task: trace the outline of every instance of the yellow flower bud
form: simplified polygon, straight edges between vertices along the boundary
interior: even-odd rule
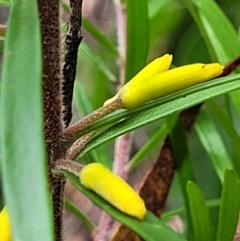
[[[129,185],[122,179],[118,176],[114,174],[109,170],[99,163],[92,163],[85,166],[82,170],[79,177],[82,184],[87,188],[92,190],[98,194],[103,198],[122,212],[139,219],[143,219],[146,212],[146,210],[144,202],[137,193],[133,190],[131,186]]]
[[[164,56],[157,58],[151,62],[145,67],[136,75],[124,86],[126,86],[129,84],[136,84],[144,83],[144,81],[151,77],[160,73],[168,70],[171,64],[172,60],[172,55],[166,54]],[[116,99],[117,99],[121,90],[122,89],[120,89],[117,94],[113,97],[104,102],[104,106],[112,102]]]
[[[0,214],[0,241],[10,241],[12,240],[11,235],[10,221],[9,219],[8,212],[6,207],[4,207]]]
[[[184,66],[169,70],[153,76],[147,79],[146,82],[140,84],[128,82],[119,92],[119,96],[121,99],[124,108],[131,109],[141,106],[144,103],[167,95],[187,88],[195,85],[209,80],[221,74],[224,67],[218,63],[208,64],[197,64],[193,64]]]
[[[125,85],[132,84],[140,84],[144,82],[147,79],[155,75],[159,74],[168,70],[171,64],[172,60],[172,55],[166,54],[161,57],[157,58],[151,62],[145,67],[136,75]]]

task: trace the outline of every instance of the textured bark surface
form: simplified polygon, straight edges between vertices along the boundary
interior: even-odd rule
[[[78,49],[82,39],[81,27],[82,23],[82,0],[70,0],[70,16],[66,35],[64,43],[64,50],[62,74],[62,103],[63,121],[66,128],[68,126],[72,118],[72,105],[73,92],[74,82],[76,74],[77,61],[78,55]]]
[[[62,138],[61,102],[60,64],[59,18],[59,0],[54,0],[50,1],[46,0],[39,0],[38,3],[39,12],[41,27],[42,40],[43,70],[43,93],[44,109],[45,129],[46,151],[47,149],[48,170],[50,187],[52,194],[54,218],[55,240],[58,241],[62,240],[62,221],[63,199],[64,179],[58,179],[54,177],[51,172],[51,167],[53,162],[62,156],[61,142]]]

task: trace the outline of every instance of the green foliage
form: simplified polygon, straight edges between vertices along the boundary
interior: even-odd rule
[[[238,223],[238,214],[240,206],[240,182],[239,178],[237,174],[234,170],[230,169],[226,169],[225,173],[225,177],[222,190],[220,207],[218,221],[217,237],[216,240],[219,241],[229,241],[233,240],[237,223]]]
[[[13,236],[15,240],[39,240],[39,236],[42,240],[53,241],[53,221],[51,205],[48,191],[43,131],[42,94],[42,86],[41,82],[42,74],[42,59],[41,52],[40,31],[36,1],[25,1],[18,0],[12,5],[9,20],[4,52],[5,52],[3,68],[1,95],[2,112],[1,113],[1,150],[4,191],[11,219]]]
[[[214,168],[216,171],[221,182],[223,182],[224,178],[224,173],[227,168],[232,167],[233,163],[232,163],[230,154],[223,141],[216,125],[212,119],[209,115],[207,115],[206,111],[201,111],[201,112],[198,117],[197,121],[195,125],[195,128],[204,148],[208,155]]]
[[[190,181],[188,181],[186,189],[187,189],[187,191],[189,202],[189,208],[191,219],[193,231],[193,240],[204,240],[209,241],[213,240],[212,225],[210,217],[210,214],[206,204],[205,201],[203,194],[201,190],[194,182]]]
[[[206,240],[229,241],[233,239],[238,220],[240,193],[240,156],[239,152],[240,140],[239,132],[240,114],[239,92],[240,86],[240,74],[234,74],[201,84],[148,103],[134,110],[118,110],[98,120],[85,129],[82,134],[95,130],[97,134],[83,149],[78,157],[82,162],[97,161],[112,169],[112,143],[107,143],[125,133],[141,128],[147,138],[146,144],[135,153],[128,165],[133,169],[138,167],[144,159],[152,163],[151,151],[155,154],[159,151],[159,146],[166,134],[170,134],[175,157],[180,186],[172,189],[168,198],[169,211],[164,213],[161,221],[148,211],[144,221],[139,221],[120,212],[94,193],[88,190],[71,174],[67,173],[67,178],[85,195],[103,210],[148,241],[163,240],[191,240],[195,241]],[[4,59],[2,75],[1,89],[1,165],[5,198],[8,205],[13,228],[14,237],[23,240],[53,240],[53,219],[47,186],[45,153],[44,148],[41,79],[42,62],[39,24],[36,1],[13,1],[6,39],[0,38],[0,50],[4,48]],[[204,59],[208,62],[218,61],[225,65],[240,54],[240,43],[237,31],[238,26],[233,26],[231,8],[227,0],[223,0],[219,4],[211,0],[183,0],[181,4],[176,0],[140,0],[119,1],[115,3],[126,15],[126,56],[124,82],[130,80],[149,60],[166,52],[172,53],[177,65],[194,61],[199,62]],[[88,19],[83,18],[83,27],[91,36],[96,44],[87,41],[82,43],[79,52],[79,62],[74,93],[74,120],[87,115],[99,107],[116,92],[116,85],[123,67],[121,64],[124,59],[117,46],[116,33],[107,34]],[[178,118],[178,112],[206,101],[199,114],[191,135],[185,136]],[[163,221],[175,215],[181,216],[185,226],[181,236],[166,226]],[[88,217],[70,202],[66,200],[66,207],[78,216],[92,233],[95,228]],[[207,175],[210,167],[220,183],[213,181],[214,177]],[[10,1],[2,0],[0,5],[10,6]],[[239,1],[233,0],[236,9],[240,7]],[[234,21],[240,25],[239,15]],[[158,123],[162,118],[166,118],[162,125]],[[209,196],[208,189],[216,196]],[[183,197],[183,204],[177,200]],[[65,11],[70,11],[65,4]]]
[[[81,152],[79,157],[81,157],[91,150],[104,143],[118,136],[153,122],[168,115],[181,110],[188,108],[192,106],[200,103],[208,99],[238,88],[240,87],[239,79],[239,75],[234,75],[236,76],[226,77],[221,80],[226,83],[220,85],[220,80],[215,82],[214,81],[206,83],[172,95],[170,95],[155,102],[147,104],[133,111],[123,111],[119,114],[117,113],[109,117],[104,118],[102,121],[105,124],[116,123],[116,121],[121,119],[129,115],[129,118],[118,123],[114,125],[107,130],[105,130],[98,135],[98,136],[88,143],[85,148]],[[88,130],[92,130],[96,128],[102,127],[103,124],[99,121],[91,128]],[[203,89],[205,90],[197,91],[196,92],[196,88]],[[186,96],[187,92],[192,94]]]
[[[116,209],[96,194],[86,188],[80,183],[78,178],[67,172],[67,177],[74,185],[77,189],[90,198],[90,200],[97,204],[100,208],[107,212],[117,220],[133,230],[143,237],[147,241],[154,241],[160,238],[161,240],[165,241],[169,240],[184,241],[185,239],[183,238],[168,227],[161,221],[155,216],[149,212],[147,214],[144,219],[140,221],[135,218],[126,215],[122,213]]]
[[[126,63],[125,78],[125,82],[129,81],[132,77],[138,73],[145,65],[148,51],[148,40],[149,36],[148,25],[148,10],[147,1],[129,0],[126,1],[127,15],[127,32],[126,30],[127,38]]]
[[[10,6],[11,3],[10,0],[1,0],[0,3],[0,5],[5,6]]]

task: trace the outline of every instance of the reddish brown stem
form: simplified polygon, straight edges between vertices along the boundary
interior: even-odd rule
[[[62,132],[61,109],[60,65],[60,46],[59,35],[60,37],[59,28],[59,1],[57,0],[50,1],[46,0],[39,0],[38,3],[39,14],[41,26],[42,44],[43,68],[43,91],[44,111],[45,135],[48,166],[48,170],[49,180],[52,196],[54,219],[54,223],[55,241],[62,241],[63,237],[62,229],[63,230],[62,214],[63,210],[63,191],[65,180],[56,178],[52,174],[51,168],[54,161],[60,158],[63,154],[61,146]]]

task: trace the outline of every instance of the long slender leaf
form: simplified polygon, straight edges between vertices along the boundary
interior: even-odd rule
[[[149,241],[157,241],[155,240],[167,241],[172,240],[177,241],[181,241],[186,240],[168,227],[165,224],[152,214],[148,212],[143,220],[138,220],[134,218],[124,214],[116,209],[96,194],[93,192],[87,189],[82,185],[77,177],[69,173],[66,174],[66,175],[70,182],[80,191],[85,195],[92,201],[102,209],[104,210],[114,218],[140,235],[144,240]]]
[[[184,214],[186,211],[184,207],[180,207],[182,208],[178,208],[170,211],[164,212],[161,216],[161,220],[165,220],[173,216]],[[219,207],[220,205],[220,199],[211,199],[213,200],[208,200],[207,199],[206,204],[208,208]]]
[[[220,8],[215,1],[209,0],[183,0],[192,15],[198,26],[207,44],[209,50],[212,54],[214,56],[214,60],[225,64],[233,60],[237,56],[239,55],[240,49],[240,43],[239,38],[236,31],[229,20]],[[240,117],[240,110],[239,91],[231,93],[231,100],[234,104]]]
[[[10,215],[14,240],[38,241],[40,240],[53,241],[53,219],[46,173],[45,147],[43,134],[42,91],[42,69],[41,46],[37,2],[33,0],[19,0],[13,2],[10,15],[4,51],[5,51],[3,67],[2,92],[1,138],[3,179],[5,196]]]
[[[222,190],[220,208],[218,222],[217,239],[215,240],[220,241],[232,241],[233,239],[238,222],[240,204],[239,199],[240,201],[240,181],[237,174],[234,170],[230,169],[227,169],[225,173],[225,177]]]
[[[193,228],[193,240],[196,241],[204,240],[205,241],[210,241],[214,240],[213,238],[212,225],[209,210],[207,206],[202,192],[200,188],[194,183],[190,181],[189,181],[187,185],[187,191],[189,200],[190,210]]]
[[[145,110],[140,113],[135,114],[134,116],[127,119],[117,124],[106,131],[96,138],[91,141],[82,152],[81,157],[89,151],[102,144],[120,135],[128,132],[132,130],[151,123],[172,113],[183,110],[190,107],[202,102],[208,99],[228,92],[236,89],[240,88],[240,82],[237,77],[236,82],[227,83],[206,89],[186,96],[182,98],[175,99],[159,106],[149,109]],[[227,78],[230,79],[230,77]]]
[[[194,127],[202,143],[204,148],[208,155],[217,174],[221,182],[223,182],[224,178],[224,174],[226,169],[233,166],[229,153],[223,141],[218,129],[210,116],[208,116],[206,112],[203,110],[201,110]]]
[[[171,144],[173,149],[174,155],[174,159],[176,163],[180,184],[183,196],[186,209],[188,229],[188,237],[190,238],[192,237],[193,229],[191,220],[190,215],[190,211],[188,195],[187,196],[186,188],[188,181],[195,181],[195,177],[191,160],[186,136],[185,134],[177,113],[173,113],[173,114],[167,116],[166,118],[171,140]]]
[[[139,112],[146,111],[147,111],[155,107],[165,104],[174,100],[179,99],[194,93],[199,91],[199,93],[203,90],[209,89],[215,87],[228,83],[238,81],[240,78],[240,74],[238,74],[233,76],[229,76],[211,81],[201,84],[192,87],[172,94],[154,101],[147,103],[140,107],[136,109],[130,110],[119,110],[99,120],[92,124],[90,127],[83,131],[83,134],[93,130],[98,129],[105,126],[109,124],[113,124],[120,120],[127,118],[131,116],[136,116]],[[227,90],[220,93],[218,94],[223,94],[229,92],[228,88],[225,89]],[[206,99],[210,98],[206,95]],[[214,98],[215,95],[210,96]],[[195,104],[197,103],[198,99],[196,99],[196,103]]]
[[[240,138],[238,134],[232,125],[229,116],[225,113],[223,111],[219,106],[217,103],[212,100],[208,100],[210,101],[206,102],[207,106],[210,107],[210,110],[213,115],[218,123],[220,123],[224,130],[228,135],[231,141],[234,152],[236,156],[235,165],[235,166],[237,170],[239,174],[240,172],[240,154],[238,150],[239,150],[240,142]]]
[[[168,131],[167,127],[168,126],[164,123],[159,130],[156,131],[156,132],[148,141],[131,159],[128,164],[130,169],[133,169],[147,154],[156,144],[163,140],[163,139],[166,135]]]
[[[214,1],[210,0],[183,0],[193,17],[201,31],[205,40],[207,43],[210,50],[214,55],[216,60],[220,61],[225,64],[229,62],[229,61],[237,56],[240,50],[240,42],[238,38],[237,33],[227,17],[225,15],[220,8]]]
[[[70,200],[66,199],[65,200],[65,207],[79,218],[88,228],[92,233],[94,230],[94,226],[90,219],[75,206]]]
[[[83,18],[82,21],[83,26],[94,38],[96,40],[101,44],[109,51],[115,56],[117,57],[118,56],[118,52],[115,46],[111,43],[106,35],[105,35],[87,19],[85,18]]]
[[[125,82],[129,81],[133,76],[137,74],[145,65],[148,51],[148,35],[149,37],[148,28],[148,8],[146,0],[141,1],[137,0],[127,0],[127,42],[126,65]]]
[[[101,72],[107,79],[111,81],[115,81],[116,79],[115,75],[113,73],[108,67],[107,65],[100,56],[98,56],[92,49],[91,51],[90,47],[84,42],[81,43],[80,51],[86,55],[89,58],[96,68],[98,68]]]

